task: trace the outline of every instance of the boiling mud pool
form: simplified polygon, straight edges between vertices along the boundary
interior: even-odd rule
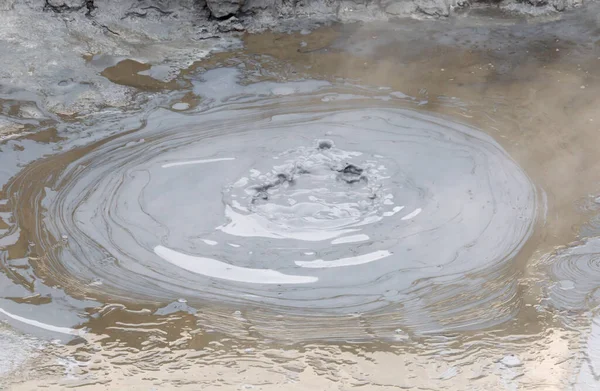
[[[0,246],[6,285],[0,304],[0,315],[14,327],[47,338],[61,338],[75,347],[57,345],[39,354],[66,371],[52,386],[127,387],[145,384],[161,387],[309,389],[368,387],[381,390],[412,387],[466,389],[556,389],[593,387],[596,383],[598,323],[595,319],[599,249],[593,223],[586,228],[589,239],[554,249],[576,238],[569,230],[584,218],[570,210],[582,194],[581,182],[593,180],[586,164],[564,152],[565,116],[557,111],[548,117],[561,129],[548,128],[534,144],[522,130],[530,119],[547,112],[547,103],[531,104],[530,91],[546,87],[548,78],[515,87],[499,83],[487,74],[489,89],[529,107],[525,113],[511,111],[505,101],[489,92],[478,103],[480,76],[459,76],[466,67],[463,57],[439,70],[461,80],[457,88],[470,105],[455,97],[430,94],[399,76],[387,78],[413,92],[327,80],[314,73],[293,82],[256,81],[245,67],[220,67],[186,76],[193,99],[158,98],[143,111],[103,117],[77,132],[63,132],[49,143],[32,140],[7,141],[0,157],[4,163],[0,224]],[[575,156],[587,156],[595,133],[581,125],[586,138],[569,140]],[[292,58],[305,69],[320,69],[338,57],[326,57]],[[547,172],[581,172],[561,182]],[[599,208],[592,197],[586,205],[593,215]],[[434,57],[428,69],[440,69]],[[257,42],[246,41],[250,54]],[[386,59],[376,65],[386,70]]]
[[[35,227],[48,267],[48,277],[67,287],[75,286],[90,297],[99,295],[121,301],[164,301],[184,298],[192,307],[206,302],[248,306],[290,315],[393,316],[397,323],[389,333],[401,326],[420,332],[470,328],[498,323],[512,314],[509,309],[492,310],[515,295],[514,281],[486,285],[510,264],[531,234],[536,215],[536,190],[524,172],[492,138],[475,129],[378,101],[359,100],[359,95],[329,104],[318,98],[331,86],[311,81],[280,85],[260,84],[253,87],[268,92],[268,98],[227,102],[239,92],[234,69],[207,71],[197,90],[219,91],[219,95],[204,94],[215,106],[203,113],[184,116],[162,110],[151,115],[145,128],[129,136],[112,138],[51,173],[27,193],[32,206],[45,211]],[[50,159],[45,166],[59,166]]]

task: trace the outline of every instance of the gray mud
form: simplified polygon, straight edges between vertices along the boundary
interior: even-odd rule
[[[375,97],[336,93],[331,83],[315,81],[284,83],[261,82],[242,87],[237,84],[237,70],[224,68],[206,72],[194,87],[203,99],[204,110],[182,114],[159,109],[146,118],[147,126],[131,135],[117,136],[88,149],[84,155],[71,161],[61,154],[40,164],[35,183],[22,178],[11,181],[6,190],[30,210],[44,210],[44,217],[26,230],[43,234],[30,239],[40,247],[32,250],[42,259],[44,277],[76,295],[130,304],[171,302],[183,298],[191,307],[229,303],[233,311],[245,308],[245,316],[254,317],[251,308],[304,320],[309,328],[324,315],[368,318],[379,335],[393,335],[399,326],[415,333],[473,328],[500,323],[513,315],[516,307],[507,304],[514,299],[513,259],[531,235],[537,212],[536,189],[527,176],[491,137],[468,127],[398,107],[413,104],[413,100],[384,92]],[[328,337],[325,332],[296,336],[300,340]],[[367,338],[366,330],[355,330],[346,337]],[[30,223],[15,215],[23,227]],[[392,329],[384,323],[394,318]]]
[[[512,259],[531,234],[536,214],[536,191],[526,175],[494,141],[483,133],[446,121],[376,104],[371,107],[338,100],[326,105],[318,96],[304,96],[300,112],[285,100],[299,104],[296,93],[313,89],[320,83],[252,85],[241,90],[265,91],[278,98],[253,100],[250,110],[241,106],[248,98],[236,91],[232,70],[224,69],[204,73],[205,82],[196,87],[202,91],[218,91],[219,96],[203,95],[228,103],[199,117],[158,111],[147,119],[150,124],[130,138],[118,137],[70,163],[62,172],[48,172],[49,183],[36,187],[44,192],[26,191],[32,201],[47,210],[43,225],[49,242],[41,246],[49,247],[64,236],[65,242],[57,252],[44,255],[60,274],[48,276],[56,280],[78,280],[92,296],[99,294],[121,300],[166,301],[184,297],[192,307],[207,300],[271,306],[280,312],[353,315],[372,311],[394,313],[404,327],[415,327],[415,331],[451,329],[498,322],[511,314],[494,311],[493,301],[476,299],[457,308],[448,305],[442,313],[431,313],[427,308],[453,302],[453,297],[481,292],[482,282],[511,265]],[[497,284],[487,296],[499,302],[509,301],[516,286],[509,281]],[[317,146],[322,138],[331,139],[331,148],[324,150]],[[479,313],[476,324],[468,312]],[[43,190],[61,187],[57,192]],[[465,282],[464,274],[473,276]]]

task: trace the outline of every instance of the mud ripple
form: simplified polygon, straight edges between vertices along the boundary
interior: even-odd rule
[[[549,255],[544,259],[544,263],[548,265],[552,279],[551,283],[548,287],[548,298],[553,306],[564,310],[575,311],[596,309],[600,303],[600,293],[598,289],[600,285],[600,238],[588,238],[580,243],[576,243],[572,246],[560,249]]]

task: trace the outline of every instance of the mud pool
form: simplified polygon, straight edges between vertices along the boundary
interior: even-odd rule
[[[202,41],[204,53],[185,66],[168,60],[194,46],[179,39],[158,56],[155,41],[139,42],[132,54],[93,51],[68,66],[85,69],[93,83],[65,77],[65,71],[40,75],[51,88],[2,84],[0,95],[0,345],[10,359],[0,366],[1,384],[14,389],[81,387],[85,389],[351,389],[387,390],[418,387],[430,389],[585,390],[600,387],[598,291],[600,284],[600,174],[597,157],[600,92],[599,8],[592,5],[557,17],[526,18],[482,12],[437,23],[413,20],[324,27],[311,31],[246,35],[225,44],[223,40]]]

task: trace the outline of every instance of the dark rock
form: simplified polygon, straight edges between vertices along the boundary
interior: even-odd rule
[[[232,17],[226,20],[218,22],[217,29],[220,33],[236,32],[240,32],[245,30],[244,26],[242,24],[239,20],[239,19],[234,16],[232,16]]]

